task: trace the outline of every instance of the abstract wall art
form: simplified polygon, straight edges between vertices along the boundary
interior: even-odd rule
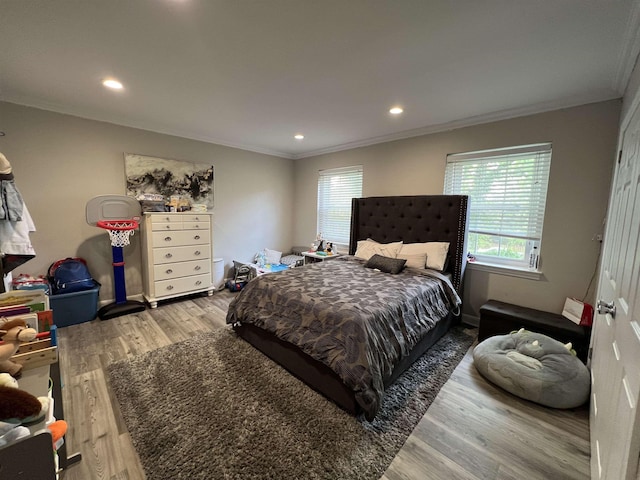
[[[207,164],[198,164],[190,162],[141,155],[125,153],[125,166],[127,195],[137,197],[141,194],[161,194],[167,201],[172,196],[178,196],[182,199],[187,199],[190,204],[205,204],[210,212],[214,208],[214,166]]]

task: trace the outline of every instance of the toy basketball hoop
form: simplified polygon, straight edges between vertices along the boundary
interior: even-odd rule
[[[105,230],[109,233],[111,243],[113,262],[112,260],[115,301],[101,307],[98,311],[98,315],[101,321],[122,315],[143,311],[145,307],[143,302],[128,299],[126,294],[125,275],[124,246],[130,245],[130,238],[138,227],[141,213],[140,203],[132,197],[117,195],[101,195],[88,200],[86,207],[86,220],[89,225],[96,226]]]
[[[102,220],[97,222],[95,225],[108,231],[112,247],[122,247],[130,244],[130,237],[133,236],[135,231],[138,227],[138,221],[131,219],[133,220]]]

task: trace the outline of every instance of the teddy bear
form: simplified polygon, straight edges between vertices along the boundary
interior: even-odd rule
[[[41,420],[49,409],[50,398],[45,396],[40,397],[36,397],[25,391],[20,389],[17,380],[7,373],[0,373],[0,421],[18,424],[30,424]]]
[[[28,327],[26,321],[21,319],[13,319],[0,324],[0,337],[4,343],[0,345],[0,372],[8,373],[16,379],[20,376],[22,369],[22,365],[9,360],[17,351],[21,343],[32,341],[36,338],[37,330]]]
[[[47,397],[36,397],[25,391],[19,389],[17,380],[7,373],[0,373],[0,447],[6,444],[11,443],[29,435],[31,431],[25,426],[41,421],[49,410],[51,398]],[[61,439],[67,431],[67,423],[63,420],[59,420],[46,425],[52,435],[53,449],[57,448]]]

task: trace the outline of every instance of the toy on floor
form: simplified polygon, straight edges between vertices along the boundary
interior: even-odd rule
[[[5,372],[16,378],[20,376],[23,366],[10,360],[10,359],[17,351],[21,343],[32,341],[36,338],[37,330],[28,327],[25,320],[16,319],[0,324],[0,337],[4,343],[0,345],[0,372]]]

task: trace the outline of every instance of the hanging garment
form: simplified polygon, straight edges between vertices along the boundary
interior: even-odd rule
[[[35,251],[30,240],[29,234],[36,230],[33,221],[25,204],[22,201],[22,220],[18,221],[0,221],[0,251],[3,256],[2,261],[3,273],[6,274],[35,256]]]
[[[0,174],[0,221],[18,221],[22,220],[23,200],[15,184],[13,173],[7,174]]]

